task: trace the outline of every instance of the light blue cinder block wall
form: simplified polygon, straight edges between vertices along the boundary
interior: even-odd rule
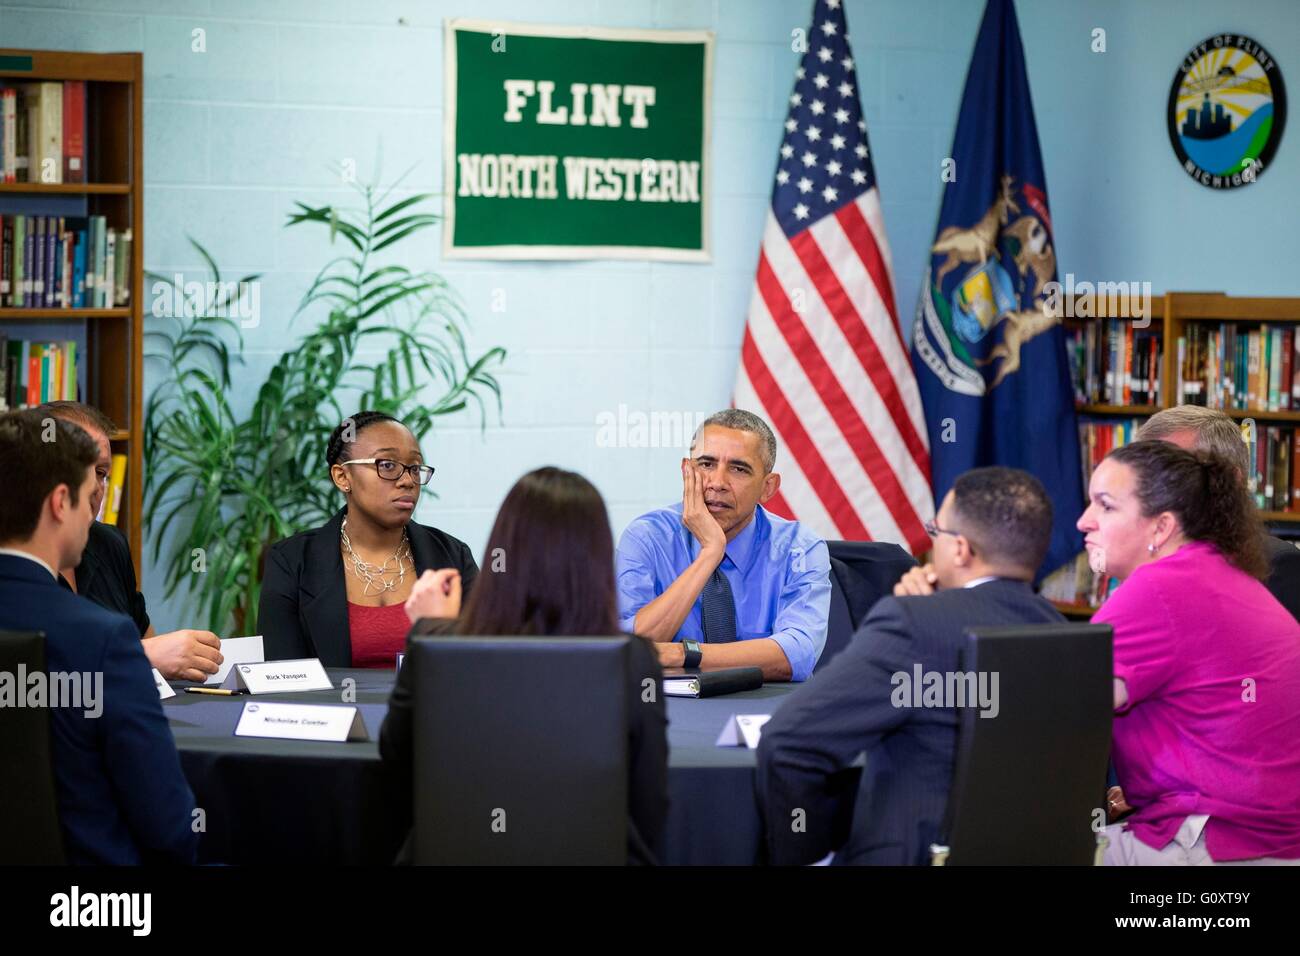
[[[294,200],[341,202],[352,195],[331,167],[350,157],[364,180],[375,174],[378,147],[385,179],[410,168],[406,187],[441,189],[442,20],[454,16],[613,26],[712,29],[717,36],[713,99],[712,264],[680,265],[616,262],[536,263],[442,262],[434,233],[407,260],[442,271],[461,295],[477,346],[507,346],[504,413],[482,432],[469,416],[446,421],[427,441],[425,453],[439,470],[417,518],[443,527],[481,551],[501,497],[521,472],[548,462],[587,473],[605,495],[616,532],[639,513],[677,497],[679,447],[609,448],[597,446],[597,416],[618,411],[705,413],[728,404],[784,111],[796,61],[790,31],[807,28],[811,3],[795,0],[484,0],[471,5],[413,0],[65,0],[19,3],[0,2],[0,46],[98,51],[137,50],[145,52],[145,264],[159,273],[202,271],[185,235],[204,241],[228,273],[263,272],[260,327],[249,330],[237,392],[250,394],[278,355],[303,288],[331,251],[319,235],[282,226]],[[1217,31],[1243,32],[1266,44],[1295,89],[1300,88],[1300,23],[1291,0],[1261,0],[1232,10],[1210,0],[1019,1],[1018,7],[1048,180],[1061,271],[1086,279],[1150,281],[1155,289],[1219,289],[1238,294],[1300,295],[1295,234],[1300,148],[1289,131],[1271,168],[1249,189],[1215,193],[1180,172],[1165,134],[1164,107],[1174,69],[1188,46]],[[947,155],[982,3],[978,0],[845,0],[892,251],[898,300],[907,327],[938,209],[940,161]],[[191,623],[179,601],[162,601],[160,572],[148,567],[143,583],[160,630]],[[206,30],[207,53],[191,53],[191,30]],[[1107,29],[1107,52],[1089,49],[1094,27]],[[146,389],[167,370],[149,366]]]

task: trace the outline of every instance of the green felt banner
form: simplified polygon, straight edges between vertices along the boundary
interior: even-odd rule
[[[445,210],[444,255],[455,258],[502,259],[628,258],[708,262],[709,102],[714,35],[704,31],[654,31],[548,26],[456,19],[446,25]]]

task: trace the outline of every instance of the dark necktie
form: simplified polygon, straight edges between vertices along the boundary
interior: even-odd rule
[[[734,599],[730,585],[720,566],[713,573],[703,589],[701,596],[703,632],[703,640],[707,643],[719,643],[734,642],[736,638],[736,623]]]

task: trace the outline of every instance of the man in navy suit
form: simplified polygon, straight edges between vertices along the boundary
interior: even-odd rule
[[[46,639],[46,662],[49,675],[78,675],[79,701],[50,701],[55,784],[66,859],[75,864],[194,863],[199,836],[192,827],[194,804],[135,624],[127,617],[107,611],[59,586],[55,568],[76,566],[89,535],[98,451],[95,442],[78,426],[31,410],[0,415],[0,461],[4,462],[6,488],[0,498],[0,630],[44,632]]]
[[[879,599],[845,650],[809,683],[795,690],[763,729],[758,754],[758,789],[771,863],[812,864],[834,850],[836,864],[920,864],[926,862],[929,844],[939,841],[951,783],[959,716],[955,706],[915,706],[915,697],[897,692],[916,671],[946,673],[963,671],[959,655],[967,627],[1059,623],[1065,619],[1030,586],[1047,551],[1052,529],[1052,506],[1040,481],[1021,470],[995,467],[972,470],[959,477],[927,529],[934,540],[933,563],[909,570],[895,587],[895,596]],[[867,756],[854,805],[852,766],[864,750]]]

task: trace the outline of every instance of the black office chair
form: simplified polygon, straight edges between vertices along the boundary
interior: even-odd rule
[[[827,541],[831,567],[831,592],[826,645],[813,672],[819,670],[848,645],[861,622],[880,597],[892,594],[894,584],[918,562],[899,545],[885,542]]]
[[[964,671],[998,675],[996,717],[980,717],[980,707],[967,706],[961,709],[956,761],[945,824],[946,841],[931,847],[931,862],[937,865],[1093,865],[1101,855],[1096,824],[1105,824],[1096,783],[1105,776],[1110,751],[1113,704],[1112,628],[1108,625],[1060,624],[969,629],[962,665]]]
[[[7,707],[0,707],[0,763],[7,781],[0,789],[0,865],[63,865],[65,861],[62,835],[58,816],[51,746],[51,712],[49,707]],[[45,636],[40,632],[22,633],[0,631],[0,673],[12,675],[17,693],[25,694],[27,690],[25,675],[46,671]]]
[[[415,667],[415,862],[419,864],[624,864],[627,860],[628,716],[627,637],[573,638],[432,637],[415,639],[404,667]]]

